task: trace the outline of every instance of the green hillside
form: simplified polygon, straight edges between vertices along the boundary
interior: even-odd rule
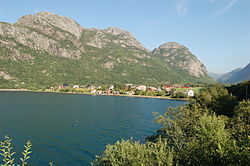
[[[102,84],[125,83],[154,85],[158,85],[165,82],[180,83],[208,83],[213,81],[207,74],[197,75],[191,73],[185,68],[172,64],[173,62],[177,64],[181,61],[186,61],[190,58],[181,52],[184,50],[175,50],[176,57],[169,63],[160,56],[153,53],[144,48],[129,32],[121,30],[117,28],[110,28],[103,30],[82,28],[74,21],[67,18],[50,13],[45,12],[34,15],[23,16],[16,24],[0,23],[0,88],[32,88],[56,86],[64,83],[73,84]],[[191,59],[196,56],[192,55]]]

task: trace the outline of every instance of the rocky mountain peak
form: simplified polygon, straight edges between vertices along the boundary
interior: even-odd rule
[[[22,17],[18,20],[16,24],[17,24],[25,26],[30,27],[37,29],[42,29],[37,26],[39,26],[56,27],[71,33],[79,39],[82,33],[83,28],[75,21],[72,19],[68,17],[60,16],[50,12],[40,12],[34,15],[29,14]]]
[[[188,49],[189,48],[187,48],[184,46],[176,42],[167,42],[161,45],[157,48],[152,51],[153,54],[161,55],[162,56],[166,56],[166,57],[170,55],[170,54],[174,55],[178,55],[178,52],[182,51],[183,53],[188,54],[190,53]]]
[[[109,27],[103,31],[106,31],[104,32],[110,33],[114,35],[125,35],[132,36],[132,34],[130,32],[126,31],[123,30],[117,27]]]
[[[145,50],[149,51],[132,35],[133,34],[127,31],[125,31],[117,27],[107,27],[109,28],[103,30],[105,31],[103,32],[108,33],[115,36],[119,36],[120,38],[120,40],[115,40],[112,42],[118,43],[124,45],[124,47],[126,46],[130,46],[144,50]]]
[[[174,42],[169,42],[165,43],[161,45],[160,45],[159,49],[177,49],[186,48],[184,46],[178,43]]]
[[[179,67],[186,71],[190,74],[197,77],[204,76],[208,75],[207,69],[205,67],[199,60],[199,59],[189,51],[189,49],[182,45],[178,43],[174,42],[168,42],[166,43],[161,45],[157,48],[152,51],[152,55],[153,54],[160,57],[167,63],[175,67]]]

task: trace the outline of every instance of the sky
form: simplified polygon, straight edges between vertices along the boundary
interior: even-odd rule
[[[43,11],[48,11],[63,16],[71,17],[79,23],[82,27],[89,28],[95,28],[104,29],[108,27],[118,27],[124,30],[130,31],[145,47],[151,50],[167,42],[174,41],[179,43],[189,48],[207,68],[209,72],[221,73],[225,73],[240,67],[246,66],[250,61],[250,0],[43,0],[39,1],[31,0],[0,0],[0,22],[4,22],[15,23],[22,15],[33,14]]]

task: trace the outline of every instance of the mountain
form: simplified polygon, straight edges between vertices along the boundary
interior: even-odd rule
[[[153,50],[152,53],[153,54],[155,55],[164,62],[174,68],[174,67],[178,69],[179,68],[188,72],[190,75],[198,77],[207,77],[208,72],[207,72],[206,68],[197,58],[197,57],[192,54],[189,50],[189,49],[175,42],[169,42],[162,45],[158,48]]]
[[[230,72],[223,74],[217,79],[219,82],[223,82],[226,83],[227,81],[228,80],[235,74],[243,68],[238,68]]]
[[[150,84],[154,85],[166,82],[179,83],[209,83],[214,81],[208,76],[206,68],[187,48],[177,43],[171,42],[163,44],[158,48],[151,51],[145,48],[130,32],[115,28],[99,29],[93,28],[89,29],[82,27],[71,18],[61,16],[48,12],[41,12],[34,15],[27,15],[22,17],[14,24],[0,22],[0,88],[17,88],[24,87],[28,88],[37,87],[46,87],[59,85],[64,83],[73,84],[101,84],[122,83],[145,84]]]
[[[221,76],[218,80],[219,82],[228,83],[236,83],[248,80],[250,80],[250,62],[248,65],[243,68],[239,68],[232,71]]]
[[[208,73],[210,77],[211,77],[215,80],[218,80],[222,75],[223,74],[214,73],[210,72]]]

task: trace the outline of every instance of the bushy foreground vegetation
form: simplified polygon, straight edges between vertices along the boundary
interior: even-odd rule
[[[147,142],[143,144],[131,141],[132,140],[118,142],[114,145],[108,145],[102,156],[97,156],[92,165],[101,165],[105,166],[112,165],[148,165],[146,166],[160,165],[240,165],[244,166],[250,164],[250,100],[239,100],[225,89],[219,85],[215,85],[204,89],[192,100],[187,105],[176,108],[171,108],[162,115],[156,115],[155,122],[162,124],[162,128],[158,130],[156,135],[151,136],[147,138]]]
[[[166,140],[163,140],[159,139],[157,143],[148,142],[144,144],[142,144],[139,142],[134,142],[131,140],[127,140],[117,141],[115,145],[107,145],[106,149],[103,154],[103,156],[97,156],[97,159],[91,164],[96,165],[127,165],[125,166],[133,165],[158,165],[167,166],[172,165],[173,159],[173,155],[172,151],[167,145],[167,144]]]

